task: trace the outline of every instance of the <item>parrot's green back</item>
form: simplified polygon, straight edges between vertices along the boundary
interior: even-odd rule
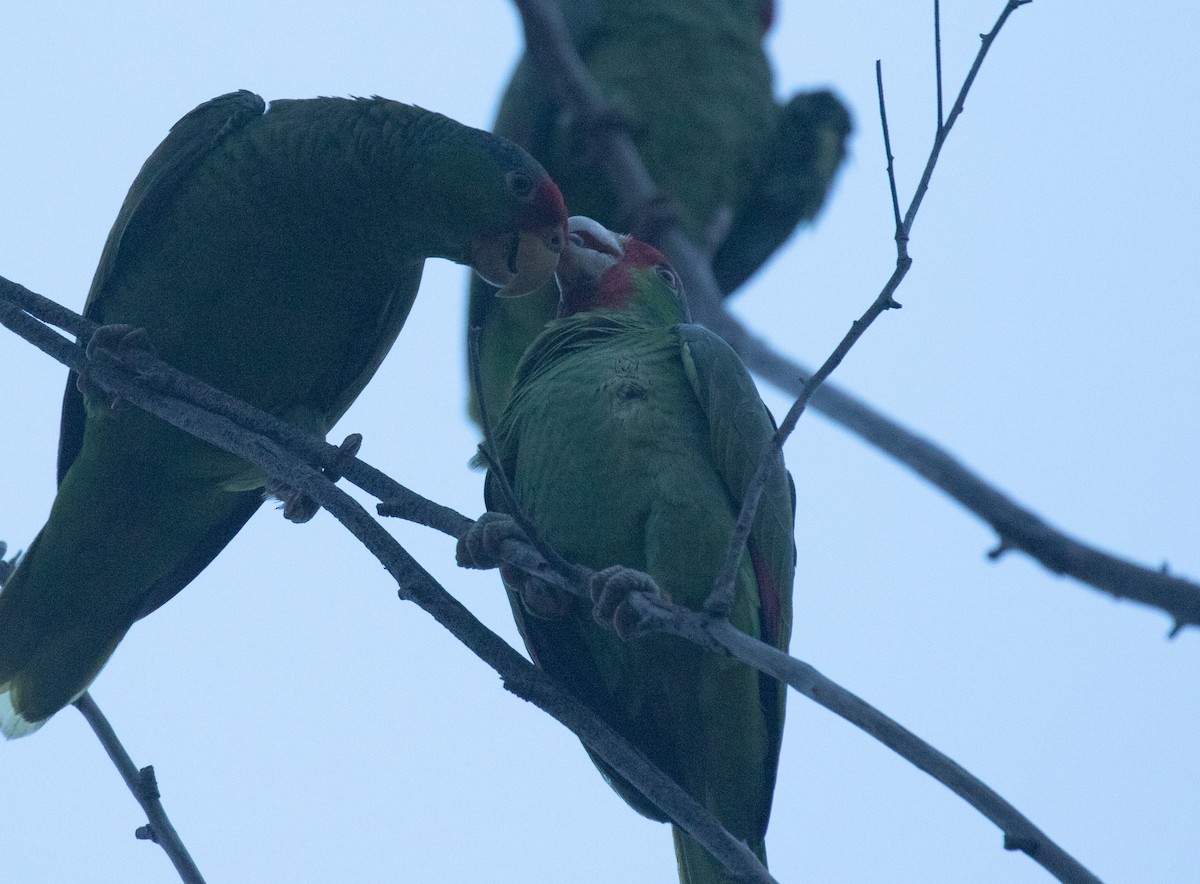
[[[141,169],[106,244],[84,312],[96,323],[144,327],[155,352],[171,365],[316,434],[326,434],[371,377],[402,327],[417,291],[425,257],[439,256],[467,262],[474,239],[515,227],[518,206],[507,197],[505,173],[514,168],[537,182],[545,173],[516,147],[434,113],[387,100],[314,99],[266,103],[250,92],[238,92],[209,101],[182,118]],[[134,408],[114,408],[99,391],[84,396],[71,375],[64,399],[59,456],[59,492],[48,521],[0,593],[0,730],[12,737],[29,731],[84,690],[133,621],[164,603],[204,568],[261,504],[266,478],[250,465]]]
[[[598,570],[616,564],[648,572],[672,601],[699,610],[710,592],[730,538],[743,491],[773,432],[773,423],[739,357],[718,337],[697,326],[664,323],[627,312],[600,309],[554,321],[532,346],[518,370],[512,400],[495,430],[498,452],[518,503],[549,543],[568,559]],[[564,617],[544,619],[528,611],[516,592],[509,591],[514,614],[533,659],[578,694],[765,859],[765,840],[783,727],[785,692],[781,684],[742,665],[668,636],[637,637],[627,643],[593,619],[589,604],[573,597]],[[793,494],[781,459],[775,459],[738,579],[731,620],[736,627],[777,647],[786,648],[791,631],[791,592],[794,569]],[[676,831],[682,882],[712,884],[728,880],[718,864],[686,834]],[[663,813],[599,759],[592,757],[610,784],[639,812],[663,821]],[[487,487],[488,509],[505,509],[492,472]]]
[[[798,222],[815,217],[843,157],[850,124],[844,105],[828,92],[801,93],[784,106],[776,105],[763,39],[774,13],[772,0],[575,0],[560,4],[576,49],[606,97],[627,120],[634,143],[661,192],[672,200],[686,234],[705,247],[723,222],[730,226],[714,256],[714,274],[726,294],[740,286],[792,232]],[[639,219],[620,216],[618,199],[594,145],[581,141],[581,127],[561,111],[549,84],[526,55],[518,64],[501,104],[494,130],[524,146],[543,164],[561,187],[572,214],[590,216],[609,228],[630,230]],[[519,300],[494,299],[491,287],[472,280],[468,324],[482,329],[479,344],[480,374],[488,412],[494,416],[502,412],[520,356],[555,312],[557,293],[550,287]],[[472,390],[470,412],[479,417]]]

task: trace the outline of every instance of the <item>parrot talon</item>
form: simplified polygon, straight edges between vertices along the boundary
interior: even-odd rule
[[[284,518],[296,524],[301,524],[311,520],[321,508],[320,504],[309,496],[280,482],[272,481],[266,485],[266,493],[282,501],[282,509]],[[331,464],[322,469],[323,474],[333,482],[337,482],[342,476],[342,470],[348,458],[352,458],[361,450],[362,434],[354,433],[347,436],[338,447],[338,452]]]
[[[456,561],[460,567],[485,570],[499,567],[502,578],[507,588],[518,596],[525,610],[531,615],[543,620],[559,620],[564,618],[570,609],[571,601],[570,596],[542,580],[502,560],[500,546],[509,539],[528,543],[528,537],[516,521],[508,514],[490,511],[484,513],[459,539],[456,549]]]
[[[266,493],[270,496],[278,498],[282,504],[282,512],[285,519],[297,524],[301,524],[311,520],[320,509],[320,504],[309,496],[280,482],[272,481],[267,484]]]
[[[85,348],[88,359],[95,359],[97,351],[104,350],[111,354],[119,360],[134,351],[142,351],[155,354],[146,328],[117,323],[98,326],[94,331]]]
[[[509,514],[489,511],[484,513],[463,535],[459,540],[456,549],[456,561],[460,567],[472,569],[487,570],[502,566],[502,561],[499,550],[500,546],[505,540],[512,539],[528,542],[527,535]]]
[[[634,592],[644,593],[652,598],[661,598],[662,592],[652,578],[644,572],[618,565],[607,568],[592,576],[589,587],[589,593],[594,604],[593,617],[602,625],[612,627],[623,640],[628,640],[635,634],[642,618],[627,601]]]
[[[352,433],[347,436],[338,447],[338,452],[331,464],[323,469],[324,474],[332,481],[336,482],[342,478],[345,466],[357,455],[361,448],[363,437],[361,433]]]
[[[85,354],[89,361],[97,360],[101,351],[120,363],[127,363],[133,354],[144,353],[152,356],[156,354],[146,329],[126,324],[115,323],[97,326],[85,346]],[[76,382],[77,389],[88,398],[96,400],[107,397],[109,406],[115,411],[127,406],[118,396],[108,394],[89,381],[85,370],[77,375]]]

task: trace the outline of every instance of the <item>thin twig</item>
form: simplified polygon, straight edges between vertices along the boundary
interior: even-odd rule
[[[934,21],[935,55],[936,88],[937,104],[937,131],[941,131],[944,125],[943,104],[943,88],[941,42],[940,31],[940,0],[934,0]]]
[[[792,431],[816,390],[841,362],[870,325],[886,310],[901,307],[892,297],[913,264],[907,248],[911,230],[943,145],[964,105],[966,97],[987,52],[1003,24],[1014,9],[1032,0],[1009,0],[990,33],[984,36],[982,45],[960,91],[949,118],[938,130],[921,181],[901,223],[884,99],[881,62],[875,62],[882,130],[888,161],[887,171],[896,221],[895,239],[897,256],[895,269],[869,308],[853,325],[827,360],[807,381],[776,434],[776,443],[781,446]],[[737,564],[747,543],[769,469],[775,455],[768,450],[761,455],[754,475],[743,497],[741,509],[724,564],[705,607],[711,613],[725,615],[733,603]]]
[[[894,169],[894,158],[890,143],[890,133],[887,120],[883,84],[881,60],[877,59],[875,65],[880,118],[887,165],[887,172],[894,215],[895,234],[898,239],[902,229],[897,188]]]
[[[1021,551],[1055,574],[1068,576],[1114,597],[1133,601],[1162,611],[1171,618],[1176,628],[1200,625],[1200,584],[1159,569],[1139,565],[1100,549],[1061,530],[993,485],[935,442],[907,428],[832,382],[826,382],[812,395],[811,407],[921,476],[990,526],[1000,539],[1004,550]],[[731,343],[750,369],[773,385],[794,396],[802,393],[813,370],[774,350],[727,311],[710,312],[710,328]]]
[[[911,230],[917,213],[927,191],[932,174],[945,141],[956,120],[963,112],[966,98],[988,52],[1008,18],[1017,8],[1029,4],[1033,0],[1008,0],[991,31],[981,35],[981,46],[964,80],[954,104],[944,124],[939,127],[926,165],[904,219],[904,227],[906,234],[911,235]]]
[[[153,767],[137,768],[107,719],[89,693],[85,692],[73,704],[86,719],[131,792],[146,814],[149,824],[137,829],[135,834],[139,839],[152,841],[160,846],[168,856],[184,884],[204,884],[204,879],[167,815],[162,803]]]
[[[345,497],[319,468],[339,454],[339,450],[194,379],[179,380],[177,371],[148,355],[136,372],[102,357],[90,364],[80,348],[5,301],[0,284],[0,321],[73,369],[90,368],[91,382],[199,437],[255,463],[266,472],[318,501],[348,526],[397,578],[405,598],[412,598],[504,677],[506,688],[549,711],[693,835],[687,820],[702,830],[708,815],[687,816],[695,802],[675,804],[676,793],[655,778],[657,771],[618,737],[611,747],[607,727],[554,683],[537,680],[540,673],[450,596],[353,500]],[[641,618],[638,629],[667,632],[771,674],[865,730],[975,806],[1004,830],[1006,847],[1023,850],[1065,882],[1095,882],[1095,878],[996,793],[933,748],[805,664],[733,628],[722,619],[634,594],[629,600]],[[460,538],[473,522],[448,508],[428,501],[356,458],[344,458],[343,476],[388,504],[393,513]],[[575,565],[570,579],[557,571],[528,543],[509,538],[500,545],[504,560],[554,586],[582,597],[587,596],[587,570]],[[243,413],[258,430],[247,429],[225,415]],[[750,869],[746,855],[713,852]],[[156,386],[189,390],[189,397],[156,392]],[[214,404],[211,411],[192,400]],[[697,836],[710,850],[713,842]]]

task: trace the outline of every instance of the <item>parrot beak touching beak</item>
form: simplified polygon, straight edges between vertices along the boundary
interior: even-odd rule
[[[584,216],[571,216],[567,223],[567,244],[558,266],[556,276],[565,302],[589,300],[601,276],[610,268],[619,262],[625,253],[625,244],[628,238],[612,232],[592,219]]]
[[[557,267],[565,238],[563,225],[557,224],[534,229],[521,229],[477,240],[470,264],[482,278],[499,288],[498,297],[517,297],[533,292],[551,280]]]

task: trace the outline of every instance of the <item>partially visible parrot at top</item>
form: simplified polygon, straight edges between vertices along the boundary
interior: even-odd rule
[[[720,337],[689,323],[678,277],[659,252],[638,240],[613,234],[590,219],[573,217],[557,277],[562,287],[559,315],[532,344],[517,370],[511,401],[494,426],[495,461],[484,483],[487,512],[459,543],[459,563],[466,567],[500,567],[515,618],[533,661],[560,680],[710,811],[763,860],[784,720],[786,688],[773,678],[665,634],[621,638],[629,592],[647,587],[639,572],[648,573],[671,602],[701,610],[724,560],[746,487],[772,441],[775,425],[739,357]],[[792,620],[794,490],[777,448],[773,450],[763,497],[737,575],[730,619],[735,628],[786,651]],[[498,466],[511,484],[513,501],[547,542],[566,559],[598,571],[591,588],[596,608],[501,563],[498,546],[507,538],[523,536],[500,484]],[[680,829],[673,830],[682,884],[720,884],[733,880],[707,851]],[[664,813],[594,754],[603,777],[634,809],[663,821]]]
[[[773,96],[772,73],[762,44],[775,16],[775,0],[558,0],[573,43],[593,78],[626,124],[653,180],[678,212],[685,234],[711,254],[715,279],[726,295],[744,283],[795,230],[818,214],[845,153],[852,120],[843,103],[828,90],[801,92],[779,105]],[[609,228],[626,229],[653,240],[655,217],[622,217],[615,192],[593,146],[584,140],[585,126],[560,109],[552,87],[526,54],[518,64],[501,104],[494,131],[526,147],[559,184],[572,213],[592,217]],[[497,299],[485,282],[472,281],[467,327],[481,327],[478,346],[482,389],[489,416],[498,416],[507,400],[517,361],[557,308],[557,292],[550,286],[521,299]],[[472,387],[469,411],[478,420],[477,395]]]
[[[141,339],[168,363],[312,433],[324,436],[369,381],[399,333],[417,293],[425,259],[435,256],[471,266],[492,284],[518,294],[550,281],[565,237],[566,212],[560,192],[541,166],[519,146],[436,113],[384,99],[264,100],[243,90],[207,101],[180,119],[141,168],[107,239],[84,312],[103,327],[98,340],[117,352]],[[71,375],[63,403],[56,498],[47,521],[0,592],[0,731],[9,738],[29,733],[87,688],[131,625],[173,597],[213,559],[262,503],[268,479],[253,466],[133,407],[116,408],[103,392]],[[300,521],[315,509],[293,493],[284,514]]]

